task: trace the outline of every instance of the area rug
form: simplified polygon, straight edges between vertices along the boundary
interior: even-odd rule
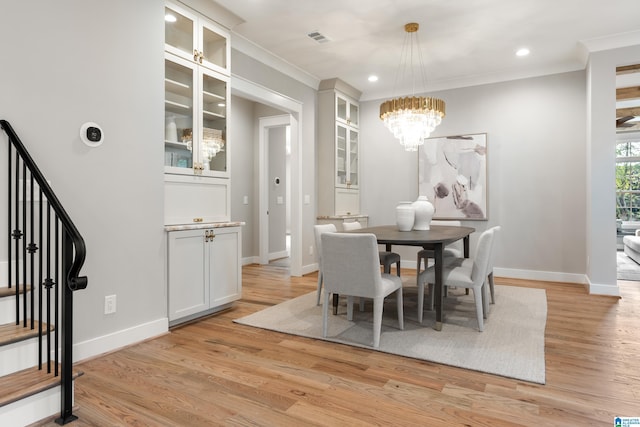
[[[620,280],[636,281],[640,281],[640,265],[631,259],[622,251],[617,251],[617,279]]]
[[[417,322],[417,296],[416,287],[407,285],[404,289],[404,330],[397,329],[397,315],[393,298],[387,298],[384,308],[382,331],[379,348],[373,349],[372,314],[372,303],[368,301],[363,312],[359,311],[356,304],[353,323],[346,319],[346,298],[341,298],[338,315],[330,314],[328,337],[322,338],[322,307],[316,305],[316,292],[310,293],[268,308],[248,316],[233,321],[237,323],[280,332],[360,347],[412,358],[474,370],[541,384],[545,384],[545,364],[544,341],[547,307],[545,290],[495,285],[496,304],[491,305],[483,332],[478,332],[473,295],[466,295],[463,289],[450,290],[445,300],[445,322],[441,331],[434,331],[435,315],[434,311],[425,311],[423,325]]]

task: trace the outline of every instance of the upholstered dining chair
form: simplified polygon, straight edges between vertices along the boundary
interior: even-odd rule
[[[433,250],[429,249],[423,249],[418,252],[417,257],[416,275],[417,277],[422,269],[428,268],[428,258],[434,259],[435,255]],[[450,257],[462,257],[463,255],[462,249],[460,246],[460,242],[456,242],[444,248],[443,254],[445,258]],[[461,226],[461,222],[456,220],[432,220],[430,225]],[[421,268],[423,264],[425,268]]]
[[[481,234],[478,241],[474,257],[469,259],[459,258],[448,260],[443,267],[443,285],[472,289],[475,302],[478,327],[481,333],[484,329],[484,319],[488,310],[486,292],[487,272],[492,253],[494,230],[489,228]],[[418,280],[418,320],[421,324],[423,318],[424,290],[425,283],[429,285],[429,305],[433,306],[433,289],[435,281],[435,266],[431,266],[420,273]]]
[[[399,276],[401,275],[401,258],[399,254],[394,252],[386,251],[379,251],[379,262],[383,267],[384,273],[391,274],[391,265],[396,264],[396,275]],[[346,231],[361,229],[362,227],[361,223],[357,221],[347,222],[343,223],[343,230]]]
[[[487,279],[491,300],[490,299],[491,304],[495,304],[494,279],[493,269],[494,265],[494,261],[496,250],[499,244],[500,238],[501,226],[495,226],[490,229],[493,230],[493,240],[491,254],[487,270]],[[469,267],[473,265],[473,260],[460,257],[456,257],[455,261],[451,258],[449,258],[445,261],[450,263],[452,262],[456,262]]]
[[[398,321],[399,329],[404,329],[403,312],[402,281],[400,277],[380,272],[377,240],[374,234],[322,233],[321,240],[323,267],[324,292],[323,305],[323,337],[328,335],[328,316],[331,293],[347,296],[347,318],[350,322],[353,318],[353,309],[354,297],[367,298],[373,299],[373,347],[379,347],[382,319],[384,298],[390,294],[395,293],[397,303]]]
[[[317,305],[319,305],[321,297],[323,281],[323,276],[322,245],[320,236],[324,233],[333,233],[337,232],[337,227],[333,224],[320,224],[314,226],[315,241],[316,249],[318,260],[319,267],[317,289]]]

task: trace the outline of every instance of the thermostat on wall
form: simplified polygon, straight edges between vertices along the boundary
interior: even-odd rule
[[[87,122],[82,125],[80,131],[80,137],[83,143],[90,147],[96,147],[102,144],[104,140],[104,133],[102,129],[98,124],[91,122]]]

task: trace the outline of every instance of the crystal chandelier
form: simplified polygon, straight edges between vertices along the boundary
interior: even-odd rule
[[[407,151],[416,151],[420,145],[424,144],[424,139],[428,138],[433,130],[438,126],[445,115],[445,102],[438,98],[415,96],[412,92],[411,96],[395,98],[384,102],[380,105],[380,118]],[[415,89],[415,81],[416,77],[413,71],[414,63],[413,57],[414,43],[416,47],[419,67],[423,85],[425,81],[422,61],[417,36],[419,24],[415,23],[409,23],[405,25],[406,34],[401,55],[401,61],[396,79],[396,85],[398,81],[398,77],[401,73],[406,81],[409,77],[404,77],[407,66],[406,61],[408,56],[410,71],[410,80],[413,89]]]

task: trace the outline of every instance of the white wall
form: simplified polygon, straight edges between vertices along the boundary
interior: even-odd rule
[[[587,116],[588,141],[587,150],[587,222],[586,226],[587,244],[587,271],[591,293],[619,295],[616,278],[615,191],[615,152],[614,145],[615,137],[616,67],[640,63],[640,46],[629,47],[591,53],[587,69],[587,79],[586,93],[588,101]]]
[[[245,222],[242,231],[242,258],[257,256],[258,252],[258,243],[257,234],[258,228],[256,207],[258,199],[257,188],[254,183],[257,178],[257,167],[254,159],[257,155],[255,145],[254,114],[255,106],[254,102],[232,95],[229,132],[233,140],[233,151],[231,168],[231,220]],[[245,195],[248,199],[248,204],[244,204]]]
[[[0,116],[11,123],[46,176],[85,239],[88,253],[82,274],[88,276],[88,288],[75,294],[74,341],[82,347],[74,355],[80,359],[104,347],[105,342],[89,344],[92,339],[132,328],[139,339],[166,329],[166,292],[164,272],[163,187],[163,3],[158,1],[98,0],[35,0],[26,2],[3,2],[0,18],[0,39],[2,43],[0,74]],[[97,148],[88,148],[79,139],[79,127],[86,121],[95,121],[103,127],[105,138],[103,145]],[[104,296],[117,295],[117,313],[103,315]],[[7,215],[2,208],[0,216]]]
[[[478,232],[494,225],[502,225],[502,246],[497,252],[496,265],[502,268],[501,273],[515,277],[524,276],[546,280],[581,281],[586,270],[586,239],[585,232],[586,186],[585,151],[586,147],[585,72],[569,73],[433,93],[447,102],[447,116],[432,136],[442,136],[475,133],[487,133],[488,160],[488,221],[465,221],[465,225],[474,226]],[[400,201],[417,199],[417,154],[403,151],[378,118],[380,100],[361,104],[361,137],[362,212],[370,215],[370,225],[395,223],[395,206]],[[407,260],[415,262],[415,251],[401,249]],[[472,236],[472,249],[476,240]]]

